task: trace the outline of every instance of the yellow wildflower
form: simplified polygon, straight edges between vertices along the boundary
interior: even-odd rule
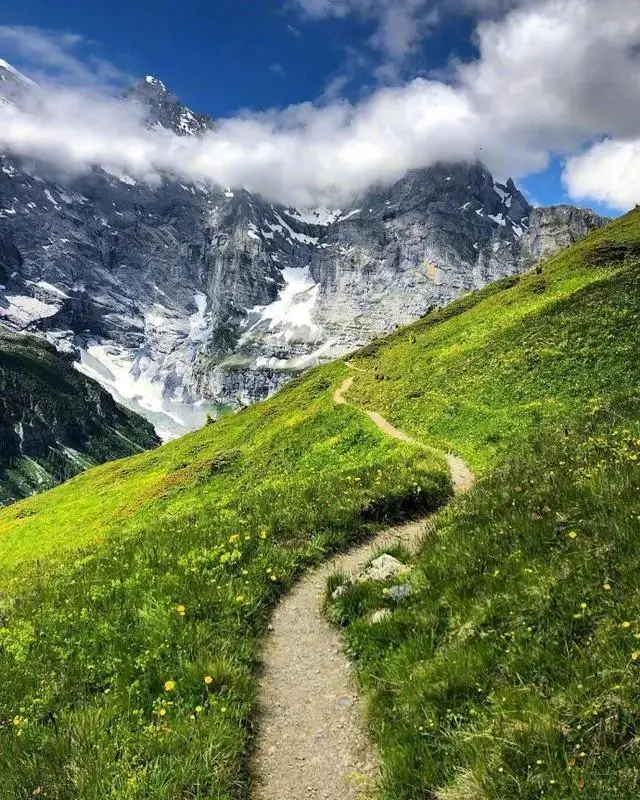
[[[623,621],[620,626],[623,629],[628,629],[631,625],[632,624],[628,621]]]
[[[180,616],[185,616],[186,612],[186,607],[183,605],[177,605],[177,611]]]
[[[177,683],[173,680],[167,680],[164,685],[164,689],[166,692],[170,692],[174,690]]]
[[[603,589],[606,591],[610,591],[611,589],[611,587],[609,583],[605,583],[604,585],[603,583]]]
[[[640,651],[634,651],[631,655],[632,660],[634,661],[638,661],[640,658]]]
[[[569,538],[573,539],[577,538],[578,533],[574,530],[573,530],[568,533]]]
[[[213,680],[213,679],[210,675],[206,675],[204,678],[204,683],[208,686],[212,684]]]

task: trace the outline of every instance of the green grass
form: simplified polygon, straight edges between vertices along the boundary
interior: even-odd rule
[[[494,800],[549,797],[636,798],[640,773],[636,735],[640,649],[638,553],[640,285],[640,212],[634,212],[521,279],[508,279],[471,295],[358,352],[350,369],[340,362],[311,371],[269,400],[154,451],[96,468],[48,492],[0,511],[0,799],[40,796],[64,800],[213,798],[229,800],[249,797],[248,756],[253,731],[256,658],[269,609],[302,569],[387,522],[440,506],[452,490],[438,449],[461,453],[482,477],[477,489],[442,512],[409,577],[416,591],[391,617],[372,627],[367,615],[390,601],[379,586],[359,585],[330,610],[344,621],[382,754],[386,800]],[[357,406],[378,411],[433,450],[385,439]],[[335,407],[331,394],[349,373],[354,377],[349,406]]]
[[[576,798],[632,800],[640,789],[640,753],[637,735],[640,719],[640,403],[613,411],[600,411],[565,430],[564,426],[511,456],[508,463],[483,480],[469,497],[457,501],[438,516],[435,530],[416,557],[409,580],[416,591],[403,605],[393,607],[380,584],[361,584],[333,604],[331,611],[347,628],[347,642],[369,701],[370,717],[386,771],[381,797],[396,800],[501,800],[505,798]],[[368,620],[373,610],[392,607],[392,615],[374,625]]]
[[[359,371],[350,398],[382,412],[405,431],[462,453],[484,476],[469,496],[459,499],[436,517],[435,529],[416,558],[410,580],[416,592],[400,607],[392,606],[381,585],[358,585],[329,608],[346,627],[347,642],[369,701],[371,723],[382,753],[384,776],[381,796],[389,800],[501,800],[505,798],[637,798],[640,791],[640,712],[640,362],[640,213],[634,212],[511,286],[500,283],[469,297],[368,348],[353,362]],[[372,611],[389,606],[393,615],[371,625]]]
[[[529,437],[539,427],[565,420],[635,391],[640,382],[640,362],[635,358],[640,340],[640,305],[638,279],[640,255],[635,249],[640,239],[640,213],[635,211],[547,262],[539,274],[534,271],[518,279],[508,278],[464,298],[381,341],[368,346],[352,361],[366,373],[358,373],[350,398],[357,404],[381,412],[395,425],[422,441],[430,441],[460,453],[477,471],[490,468],[519,441]]]
[[[450,482],[442,458],[421,448],[403,445],[383,437],[362,413],[332,403],[332,389],[347,370],[339,365],[325,368],[290,386],[273,399],[152,452],[96,468],[55,489],[0,511],[0,557],[4,566],[0,612],[0,798],[27,798],[40,786],[42,797],[102,800],[106,798],[245,798],[248,778],[244,760],[251,738],[256,650],[269,608],[302,568],[385,521],[435,508],[450,495]]]

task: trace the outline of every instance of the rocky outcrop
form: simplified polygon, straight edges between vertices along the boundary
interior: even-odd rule
[[[605,225],[609,221],[590,210],[580,209],[566,205],[562,205],[546,208],[533,208],[529,216],[529,225],[525,235],[522,240],[521,260],[524,268],[528,268],[542,259],[548,258],[585,237],[592,231]]]

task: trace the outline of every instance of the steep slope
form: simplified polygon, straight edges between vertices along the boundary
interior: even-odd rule
[[[151,448],[159,443],[151,425],[127,410],[118,406],[109,394],[96,383],[73,370],[70,358],[65,359],[50,345],[40,339],[12,333],[0,325],[0,491],[0,506],[57,484],[93,465]]]
[[[439,516],[418,557],[401,556],[415,567],[401,579],[413,587],[413,595],[398,609],[384,597],[385,585],[360,584],[334,603],[332,613],[346,628],[348,645],[369,701],[373,729],[381,751],[385,775],[383,796],[397,800],[481,798],[634,798],[638,789],[637,701],[640,625],[638,550],[640,543],[640,402],[635,354],[640,340],[640,211],[636,211],[506,289],[499,285],[466,299],[367,349],[354,363],[353,400],[383,413],[415,436],[427,434],[466,455],[486,476],[474,493]],[[392,613],[373,626],[370,613],[384,607]]]
[[[17,329],[33,331],[73,355],[83,371],[102,383],[121,402],[148,417],[165,438],[197,427],[221,406],[240,407],[264,397],[305,368],[344,353],[494,279],[523,271],[541,255],[547,255],[605,222],[596,215],[576,209],[535,211],[512,182],[498,183],[481,164],[440,165],[408,174],[393,186],[374,189],[344,209],[298,209],[279,206],[241,190],[183,182],[168,175],[159,187],[97,169],[81,178],[63,179],[46,165],[28,163],[0,154],[0,260],[13,260],[0,300],[0,318]],[[214,121],[187,108],[157,77],[146,76],[126,93],[126,101],[143,107],[150,133],[159,126],[184,136],[216,135]],[[21,91],[34,91],[10,70],[1,71],[0,94],[15,102]]]
[[[165,800],[181,797],[246,797],[247,775],[244,767],[252,717],[253,671],[270,604],[289,586],[297,571],[385,519],[423,511],[444,502],[451,489],[444,462],[434,454],[388,440],[362,414],[332,402],[333,383],[346,372],[340,364],[288,387],[276,397],[141,456],[95,468],[50,492],[1,511],[0,561],[4,567],[0,596],[4,625],[0,629],[0,798],[8,800],[37,789],[61,798],[148,797]],[[81,544],[83,551],[64,552]]]
[[[637,795],[637,621],[640,617],[637,559],[640,416],[637,404],[640,297],[640,211],[635,211],[524,277],[504,279],[364,348],[351,362],[319,366],[266,401],[149,453],[93,469],[58,488],[0,511],[0,560],[3,565],[0,670],[1,798],[45,790],[60,797],[248,797],[246,756],[254,724],[255,667],[269,607],[303,567],[388,520],[423,512],[447,500],[451,489],[443,458],[424,448],[386,438],[359,409],[383,413],[399,429],[444,451],[455,450],[476,466],[481,485],[438,517],[431,547],[428,540],[410,576],[414,594],[397,608],[382,587],[363,584],[342,597],[333,612],[343,620],[371,706],[373,729],[381,749],[388,798],[423,798],[586,797],[631,799]],[[333,393],[350,375],[349,407],[333,404]],[[392,616],[371,627],[369,611],[388,606]]]

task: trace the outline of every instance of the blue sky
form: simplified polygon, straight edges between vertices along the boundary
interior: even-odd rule
[[[477,38],[473,33],[482,9],[496,10],[519,5],[524,0],[191,0],[156,2],[149,0],[29,0],[3,8],[2,25],[78,34],[84,41],[75,48],[75,55],[86,59],[101,57],[132,78],[145,74],[157,75],[193,109],[226,119],[245,109],[259,111],[310,102],[321,105],[345,99],[356,104],[388,85],[402,86],[415,77],[439,77],[447,83],[446,70],[456,59],[463,62],[478,59]],[[533,200],[542,204],[570,202],[562,183],[563,160],[552,156],[551,167],[535,174],[527,174],[518,181]],[[396,26],[395,40],[382,42],[383,33],[388,34],[393,20],[382,15],[394,7],[407,15],[406,9],[420,7],[421,18],[413,11],[416,30],[414,41],[402,40],[411,35]],[[21,67],[25,56],[0,41],[0,56]],[[582,203],[609,215],[613,211],[591,198]],[[433,22],[424,21],[439,3],[440,12]],[[587,6],[596,0],[566,0]],[[531,0],[542,8],[549,0]],[[348,14],[334,10],[348,8]]]
[[[371,74],[378,62],[367,42],[373,31],[374,21],[354,18],[319,20],[303,16],[292,6],[277,0],[168,0],[157,2],[150,0],[112,0],[90,3],[83,0],[32,0],[3,9],[2,24],[71,31],[85,36],[93,48],[133,77],[150,73],[162,78],[189,106],[216,116],[227,116],[247,107],[260,110],[318,99],[334,79],[347,76],[352,79],[343,92],[354,98],[377,83]],[[464,58],[475,52],[470,40],[472,27],[468,19],[457,17],[445,21],[436,37],[428,39],[403,71],[417,73],[444,67],[453,54]]]

